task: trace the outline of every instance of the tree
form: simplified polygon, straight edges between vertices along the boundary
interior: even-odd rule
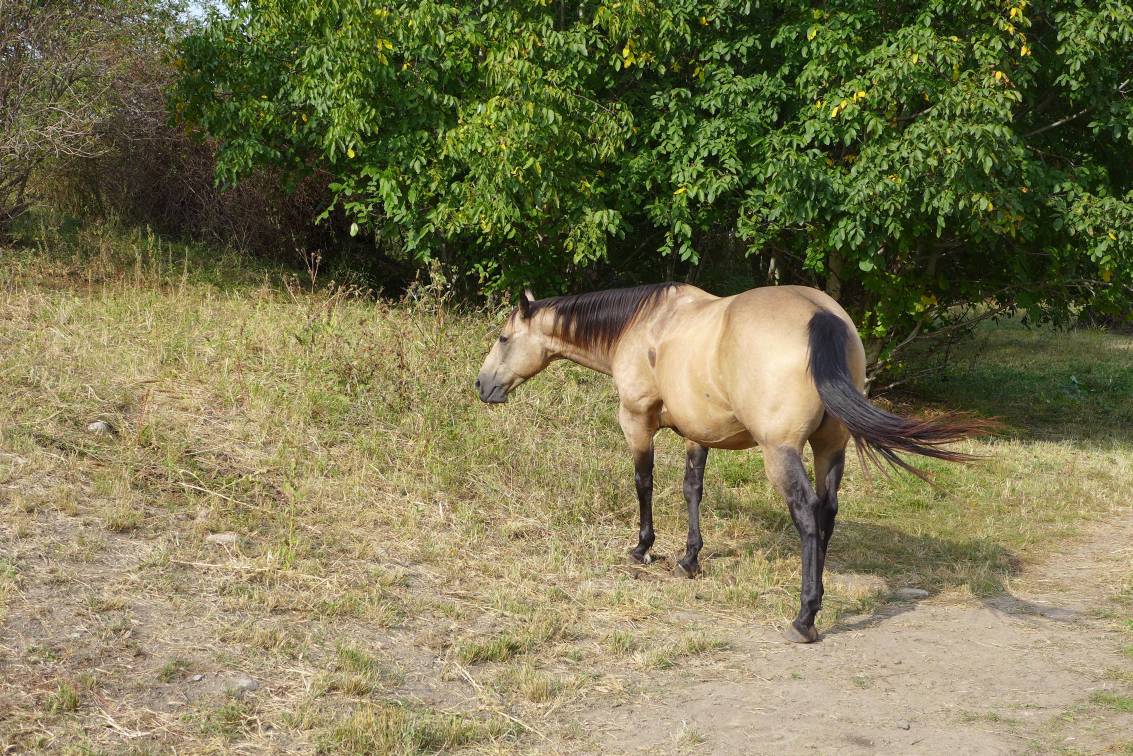
[[[31,205],[29,187],[38,172],[55,162],[92,156],[101,149],[97,131],[115,114],[131,107],[129,86],[124,86],[137,62],[159,53],[169,24],[177,17],[173,3],[139,0],[0,0],[0,233]]]
[[[513,289],[529,281],[560,289],[594,265],[655,271],[664,255],[694,264],[705,251],[752,255],[774,281],[816,283],[837,296],[857,318],[876,356],[885,360],[912,336],[960,330],[988,314],[1021,309],[1031,318],[1064,321],[1087,301],[1112,310],[1129,307],[1133,271],[1133,4],[1117,0],[879,3],[845,0],[816,8],[805,2],[761,6],[749,0],[714,0],[337,2],[237,0],[183,42],[178,112],[193,127],[221,141],[219,178],[232,183],[257,166],[271,164],[297,177],[318,168],[334,175],[335,202],[363,228],[421,258],[441,257],[492,289]]]

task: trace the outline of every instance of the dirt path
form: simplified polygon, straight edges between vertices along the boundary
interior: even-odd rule
[[[785,644],[771,628],[733,638],[734,653],[722,660],[667,672],[640,686],[645,691],[623,706],[579,713],[593,739],[604,752],[699,753],[932,753],[1125,752],[1133,746],[1133,712],[1122,712],[1096,699],[1110,691],[1128,693],[1133,676],[1133,659],[1123,655],[1111,598],[1133,571],[1133,512],[1128,512],[1012,582],[1010,593],[982,601],[940,595],[930,600],[891,603],[875,616],[856,618],[829,632],[820,643],[803,647]]]

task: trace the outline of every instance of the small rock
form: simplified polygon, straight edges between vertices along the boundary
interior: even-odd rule
[[[114,433],[114,429],[108,422],[101,420],[96,420],[87,425],[87,431],[92,433],[109,435]]]
[[[906,720],[899,720],[896,724],[897,728],[903,730],[909,730],[911,726],[910,722]]]
[[[210,533],[206,538],[206,542],[217,545],[230,546],[234,546],[239,544],[240,538],[238,534],[233,532]]]
[[[246,675],[237,675],[228,681],[226,688],[230,693],[239,697],[245,693],[257,690],[260,686],[258,681],[251,677]]]
[[[896,593],[899,598],[909,599],[924,598],[930,595],[927,590],[916,588],[907,587],[899,589]]]
[[[190,679],[191,682],[199,682],[203,680],[205,675],[201,674],[195,674],[197,675],[193,675]]]

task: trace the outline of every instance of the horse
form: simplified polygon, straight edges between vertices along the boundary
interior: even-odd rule
[[[876,407],[865,396],[866,353],[853,321],[837,301],[818,289],[786,285],[757,288],[729,297],[719,297],[688,284],[670,282],[535,300],[528,289],[505,322],[474,383],[482,402],[505,403],[512,392],[555,360],[566,359],[613,377],[619,397],[618,420],[633,457],[639,513],[638,541],[630,556],[647,565],[655,538],[652,514],[654,435],[668,427],[687,441],[683,491],[689,513],[686,549],[675,565],[678,572],[692,578],[701,571],[698,555],[703,546],[699,518],[708,449],[737,450],[760,446],[768,479],[785,500],[801,542],[801,596],[799,613],[783,633],[790,642],[811,643],[819,638],[814,622],[822,601],[824,564],[838,509],[838,491],[845,464],[845,447],[852,436],[862,462],[888,463],[923,476],[898,451],[962,463],[975,458],[946,446],[990,428],[990,424],[958,413],[920,420],[898,416]],[[814,483],[809,480],[802,456],[808,442],[813,452]]]

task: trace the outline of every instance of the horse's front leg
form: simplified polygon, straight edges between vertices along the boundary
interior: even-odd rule
[[[655,541],[652,508],[653,476],[654,459],[653,438],[655,431],[646,418],[630,410],[623,405],[619,411],[619,421],[631,450],[634,462],[634,478],[639,507],[639,538],[637,546],[631,550],[632,559],[648,565],[652,560],[649,550]]]
[[[687,577],[695,577],[700,571],[698,554],[703,544],[700,531],[700,505],[702,497],[704,469],[709,449],[689,440],[686,444],[686,463],[683,490],[688,510],[688,533],[685,555],[677,562],[677,571]]]

